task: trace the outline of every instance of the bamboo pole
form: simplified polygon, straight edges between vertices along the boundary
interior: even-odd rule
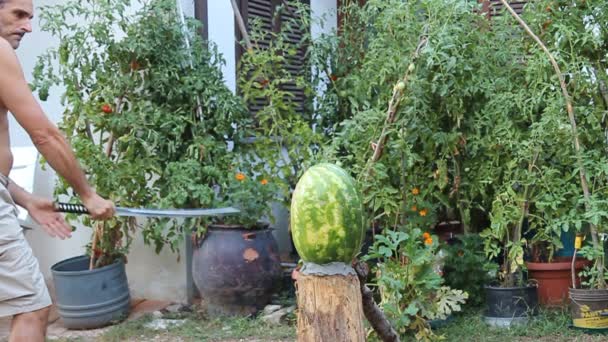
[[[371,158],[371,163],[377,162],[381,157],[384,147],[388,140],[388,134],[387,132],[390,125],[396,121],[396,114],[400,104],[400,101],[403,95],[404,89],[399,87],[395,87],[388,107],[386,120],[379,139],[376,143],[372,143],[372,145],[374,152]],[[418,59],[420,52],[426,45],[428,40],[425,34],[420,39],[419,43],[411,59],[411,65],[415,65],[415,61]],[[408,68],[401,82],[407,85],[410,76],[414,69]]]
[[[93,235],[92,242],[91,255],[90,259],[89,270],[93,270],[94,269],[95,261],[95,251],[97,248],[97,241],[99,237],[99,235],[98,231],[100,230],[100,225],[104,224],[100,222],[99,222],[97,223],[96,223]]]
[[[239,31],[243,37],[244,40],[247,48],[250,52],[253,49],[252,44],[249,37],[243,18],[241,14],[238,6],[236,2],[236,0],[231,0],[231,3],[235,17],[236,18]]]

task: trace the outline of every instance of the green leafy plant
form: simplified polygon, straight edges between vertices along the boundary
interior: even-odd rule
[[[62,85],[62,102],[65,108],[60,126],[72,144],[91,182],[99,193],[114,200],[118,205],[133,207],[187,208],[214,207],[218,205],[217,187],[233,176],[232,165],[236,163],[250,120],[241,100],[225,86],[220,69],[223,62],[213,45],[202,41],[196,32],[198,25],[193,19],[183,26],[173,0],[153,0],[137,2],[127,0],[89,1],[67,1],[57,5],[43,7],[40,12],[42,29],[59,39],[59,45],[41,56],[35,69],[33,86],[42,100],[46,99],[52,85]],[[176,250],[186,230],[204,227],[204,222],[193,220],[182,223],[151,220],[142,227],[133,219],[117,218],[97,225],[89,250],[94,257],[97,268],[127,254],[134,231],[141,229],[145,242],[153,244],[158,252],[167,245]],[[72,192],[63,181],[57,187],[56,194],[72,196]],[[83,218],[84,224],[91,225],[90,219]],[[228,140],[233,142],[233,149],[228,148]]]
[[[477,235],[470,234],[468,235],[458,236],[455,243],[441,247],[444,251],[446,255],[444,262],[444,274],[445,284],[451,288],[460,289],[468,293],[469,297],[466,305],[474,307],[481,306],[485,301],[483,288],[497,277],[498,265],[492,262],[487,259],[483,248],[483,240]]]
[[[536,188],[519,185],[515,191],[512,187],[532,177],[526,166],[535,158],[535,148],[529,127],[539,113],[538,104],[527,101],[528,90],[520,86],[526,80],[514,28],[504,21],[492,26],[471,2],[429,0],[416,2],[388,1],[369,1],[365,7],[352,6],[347,12],[360,23],[346,38],[364,42],[364,48],[351,58],[357,60],[347,64],[353,68],[336,83],[349,105],[335,108],[351,110],[351,115],[344,120],[331,145],[324,152],[327,158],[337,160],[350,170],[362,184],[366,204],[374,220],[384,227],[395,227],[409,222],[431,226],[438,221],[457,219],[463,223],[466,232],[487,227],[471,227],[471,211],[476,210],[494,218],[493,229],[488,231],[488,245],[496,255],[501,253],[507,257],[506,268],[518,270],[517,265],[523,263],[523,241],[520,223],[524,199]],[[508,214],[492,212],[494,203],[496,211],[507,207]],[[496,198],[508,201],[508,205],[499,206]],[[337,44],[347,45],[350,41],[343,41]],[[540,126],[536,132],[543,132]]]
[[[271,203],[277,200],[279,192],[279,188],[275,182],[276,178],[260,176],[255,177],[242,172],[236,172],[233,177],[228,179],[221,191],[223,201],[219,201],[227,206],[234,206],[241,210],[239,214],[222,217],[219,221],[223,224],[241,225],[247,228],[259,226],[263,219],[272,220],[272,216],[270,213]]]
[[[252,172],[279,175],[275,182],[281,189],[281,199],[285,204],[289,202],[290,194],[303,171],[313,164],[320,148],[328,139],[314,129],[316,115],[312,104],[317,95],[315,90],[317,82],[311,76],[311,60],[302,56],[308,57],[315,48],[311,43],[310,25],[311,19],[310,7],[298,1],[285,1],[274,10],[275,22],[278,17],[282,18],[280,28],[271,32],[265,29],[262,22],[258,20],[253,22],[248,33],[253,44],[252,49],[243,44],[245,51],[242,55],[238,69],[238,82],[239,92],[248,105],[257,104],[259,107],[254,116],[254,128],[250,133],[251,148],[256,152],[244,156],[244,160],[252,166]],[[295,100],[292,90],[295,88],[301,89],[306,98],[302,103]],[[289,64],[298,59],[302,64],[296,72]],[[299,41],[294,41],[291,36],[295,33],[302,37]],[[256,162],[264,159],[264,163]]]
[[[428,1],[411,2],[370,0],[362,7],[353,5],[344,10],[344,15],[352,20],[351,26],[344,25],[344,35],[326,39],[330,47],[348,46],[349,56],[345,58],[337,51],[327,54],[326,73],[335,76],[327,87],[327,97],[318,101],[320,110],[332,110],[344,120],[335,131],[328,129],[334,137],[331,145],[324,149],[324,158],[336,160],[351,171],[362,184],[366,205],[375,222],[385,227],[396,227],[407,222],[433,225],[437,220],[456,219],[462,221],[466,232],[483,231],[485,249],[489,258],[501,257],[500,285],[511,286],[525,283],[523,272],[525,250],[532,244],[549,243],[553,249],[561,231],[580,229],[583,223],[580,198],[575,182],[578,178],[572,168],[573,152],[562,147],[572,145],[572,135],[561,97],[545,57],[536,51],[508,14],[489,22],[474,2]],[[479,212],[490,218],[490,226],[472,227],[472,212]],[[529,6],[530,19],[547,16],[546,5]],[[345,60],[343,65],[334,62]],[[338,71],[342,66],[348,71]]]
[[[527,23],[526,34],[522,38],[526,47],[525,56],[536,67],[527,69],[527,79],[532,81],[534,91],[542,95],[546,108],[559,115],[563,124],[569,134],[570,144],[556,145],[552,152],[557,155],[561,170],[567,174],[577,175],[558,188],[571,188],[574,183],[579,189],[574,197],[570,195],[562,209],[563,213],[561,218],[549,224],[567,231],[567,224],[579,231],[584,226],[588,227],[592,245],[584,249],[584,253],[589,259],[594,260],[594,266],[586,273],[593,279],[588,285],[592,288],[606,289],[606,270],[601,236],[605,231],[606,206],[603,199],[606,186],[605,160],[606,140],[605,112],[608,105],[606,93],[607,65],[604,51],[608,43],[606,31],[607,5],[600,1],[542,1],[531,4],[529,14],[524,18]],[[562,148],[558,146],[572,146],[571,150]]]
[[[430,319],[444,319],[453,312],[459,311],[468,297],[467,293],[460,290],[456,290],[443,285],[444,281],[442,277],[436,270],[438,242],[428,233],[423,233],[419,228],[411,228],[400,231],[388,231],[375,237],[375,241],[368,254],[364,259],[378,258],[376,269],[376,285],[379,290],[381,298],[380,304],[392,323],[395,330],[402,334],[414,332],[417,339],[426,340],[438,338],[432,332],[427,322]]]

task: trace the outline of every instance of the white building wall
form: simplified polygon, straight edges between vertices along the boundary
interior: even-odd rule
[[[219,51],[227,63],[223,68],[223,73],[226,84],[234,93],[236,90],[236,54],[235,25],[233,10],[229,0],[222,1],[212,0],[208,0],[208,21],[202,23],[208,27],[208,39],[217,45]]]
[[[180,258],[181,262],[177,261],[178,257],[167,248],[158,256],[152,247],[144,245],[142,237],[138,236],[128,256],[127,274],[133,297],[164,300],[185,301],[187,297],[186,271],[184,250],[182,249]],[[235,26],[233,13],[229,0],[208,0],[208,25],[209,39],[217,44],[220,52],[226,61],[223,71],[227,86],[235,92],[236,86],[235,38]],[[49,268],[57,262],[70,257],[83,254],[91,236],[91,230],[87,227],[78,227],[70,240],[52,239],[40,229],[29,230],[26,235],[38,259],[48,285],[52,290],[52,280]],[[17,52],[27,79],[32,80],[32,73],[37,57],[50,47],[58,45],[58,41],[46,33],[40,31],[37,20],[33,21],[34,32],[26,36]],[[51,199],[56,177],[52,170],[42,171],[38,165],[34,182],[34,193]],[[41,102],[42,107],[54,123],[59,121],[63,110],[60,101],[61,89],[53,88],[47,102]],[[32,142],[14,119],[10,118],[11,131],[10,135],[13,146],[32,146]],[[335,13],[336,0],[311,0],[314,15],[325,13]],[[186,15],[192,16],[194,12],[194,0],[179,0]],[[36,7],[60,3],[62,0],[33,0]],[[312,28],[315,34],[335,28],[335,15],[332,23],[323,29],[317,27]],[[280,243],[284,243],[285,237],[283,233]]]
[[[311,0],[311,8],[313,17],[319,18],[323,18],[324,23],[323,27],[319,25],[318,21],[314,21],[313,25],[311,28],[313,38],[317,37],[323,33],[327,33],[337,29],[337,0]]]

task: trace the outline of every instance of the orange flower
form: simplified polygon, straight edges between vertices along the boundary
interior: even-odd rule
[[[421,191],[417,188],[413,188],[411,192],[412,192],[413,195],[418,195],[420,192]]]
[[[268,180],[264,179],[263,179],[259,182],[263,185],[267,185],[268,184]]]
[[[412,212],[413,211],[417,211],[417,206],[415,205],[411,207]]]
[[[428,232],[424,232],[426,233],[423,233],[423,237],[425,240],[431,238],[431,236]]]
[[[429,212],[425,209],[423,209],[419,211],[419,215],[423,217],[427,215],[428,213]]]
[[[426,238],[424,242],[427,246],[429,246],[433,244],[433,240],[430,236],[427,240]]]
[[[245,180],[246,176],[242,173],[237,173],[235,176],[236,180],[241,181]]]

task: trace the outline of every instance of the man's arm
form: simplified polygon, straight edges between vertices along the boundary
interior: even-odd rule
[[[0,39],[0,77],[0,99],[28,134],[37,148],[47,160],[53,169],[66,179],[78,194],[84,198],[92,195],[92,190],[73,153],[59,130],[46,116],[33,96],[25,79],[21,68],[11,46],[5,41]]]
[[[46,116],[31,92],[23,74],[21,67],[11,46],[4,39],[0,39],[0,96],[0,100],[14,116],[21,126],[26,130],[36,147],[46,159],[54,170],[65,179],[71,185],[95,218],[108,218],[113,214],[114,209],[112,204],[98,196],[89,184],[72,150],[59,130]]]
[[[12,198],[16,204],[28,210],[28,202],[31,202],[32,195],[24,189],[19,186],[10,179],[8,185],[8,190]]]
[[[26,209],[34,221],[38,223],[49,235],[63,239],[70,237],[72,230],[70,226],[65,221],[62,215],[54,211],[53,203],[49,200],[35,196],[26,191],[11,180],[9,179],[8,190],[15,203]]]

